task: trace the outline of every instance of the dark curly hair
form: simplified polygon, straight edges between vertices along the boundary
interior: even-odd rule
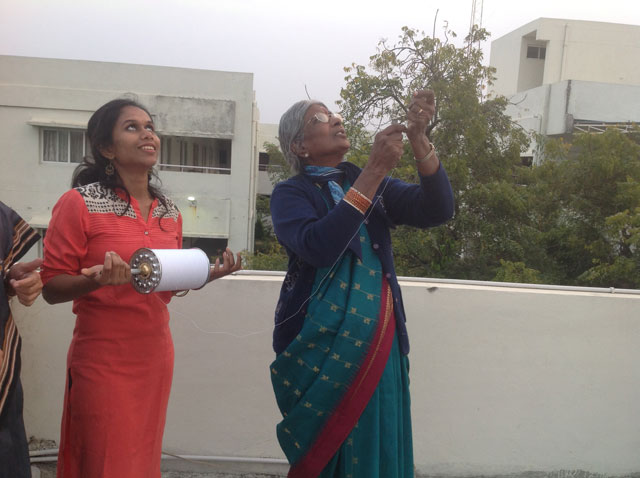
[[[85,156],[82,163],[77,166],[73,173],[71,187],[73,188],[97,182],[104,187],[114,190],[122,190],[126,195],[128,203],[122,214],[123,216],[131,205],[131,196],[121,179],[117,171],[110,175],[106,174],[105,168],[111,161],[100,152],[113,144],[113,130],[123,108],[130,106],[138,108],[146,112],[152,118],[147,108],[133,100],[124,98],[110,101],[99,108],[90,118],[87,128],[87,134],[91,149],[91,155]],[[157,198],[164,207],[165,211],[159,220],[167,213],[169,208],[166,199],[159,186],[152,184],[153,179],[160,184],[156,171],[152,169],[149,172],[149,180],[148,189],[152,198]]]

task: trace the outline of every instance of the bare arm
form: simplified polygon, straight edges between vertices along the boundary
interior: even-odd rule
[[[61,274],[50,279],[44,287],[42,293],[43,297],[47,303],[54,304],[66,302],[74,300],[98,289],[100,285],[88,277],[81,275],[76,276]]]
[[[415,92],[408,109],[407,126],[399,125],[391,125],[376,135],[369,159],[358,178],[352,186],[370,199],[373,198],[381,182],[398,163],[403,153],[403,142],[402,133],[406,133],[412,148],[415,158],[419,160],[428,157],[425,161],[416,162],[418,172],[423,176],[429,176],[434,174],[438,171],[440,164],[436,153],[429,155],[433,147],[425,133],[427,127],[435,113],[435,97],[433,91],[429,90]]]
[[[432,90],[425,90],[415,92],[408,109],[407,124],[407,136],[412,148],[418,171],[422,176],[429,176],[434,174],[439,170],[440,163],[433,146],[426,135],[426,128],[431,121],[435,113],[435,97]]]
[[[61,303],[77,299],[104,286],[113,285],[122,285],[130,282],[131,278],[130,267],[116,252],[107,252],[105,255],[105,260],[104,264],[95,265],[89,268],[83,268],[80,275],[75,275],[61,274],[51,278],[43,288],[43,297],[48,303],[53,304]]]
[[[406,131],[406,126],[399,124],[395,124],[386,128],[376,135],[369,159],[367,163],[353,185],[354,188],[372,200],[380,184],[385,177],[397,164],[402,156],[403,148],[403,138],[402,133]]]

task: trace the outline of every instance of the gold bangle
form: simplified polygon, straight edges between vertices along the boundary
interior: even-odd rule
[[[418,159],[414,157],[416,164],[421,164],[431,159],[435,154],[435,146],[430,142],[429,141],[430,149],[426,156],[421,159]]]
[[[360,213],[365,214],[371,205],[371,200],[355,188],[351,187],[347,192],[344,197],[345,202],[346,202],[359,211]]]

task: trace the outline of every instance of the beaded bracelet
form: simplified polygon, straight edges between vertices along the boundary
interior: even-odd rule
[[[360,213],[365,214],[368,209],[371,205],[371,200],[355,188],[351,187],[344,196],[344,200],[349,204],[360,212]]]

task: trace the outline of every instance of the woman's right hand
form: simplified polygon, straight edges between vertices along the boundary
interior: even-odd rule
[[[374,141],[369,158],[367,163],[353,185],[356,190],[372,200],[376,192],[378,187],[384,178],[398,163],[403,153],[403,133],[406,132],[406,127],[401,124],[395,124],[389,126],[377,134]]]
[[[398,163],[403,153],[403,133],[406,132],[406,127],[402,124],[393,124],[376,134],[369,158],[366,168],[370,168],[375,172],[383,177],[387,175]]]
[[[105,253],[105,263],[86,268],[81,269],[82,275],[92,280],[100,286],[113,285],[122,285],[131,282],[131,272],[130,267],[116,252],[110,251]]]

